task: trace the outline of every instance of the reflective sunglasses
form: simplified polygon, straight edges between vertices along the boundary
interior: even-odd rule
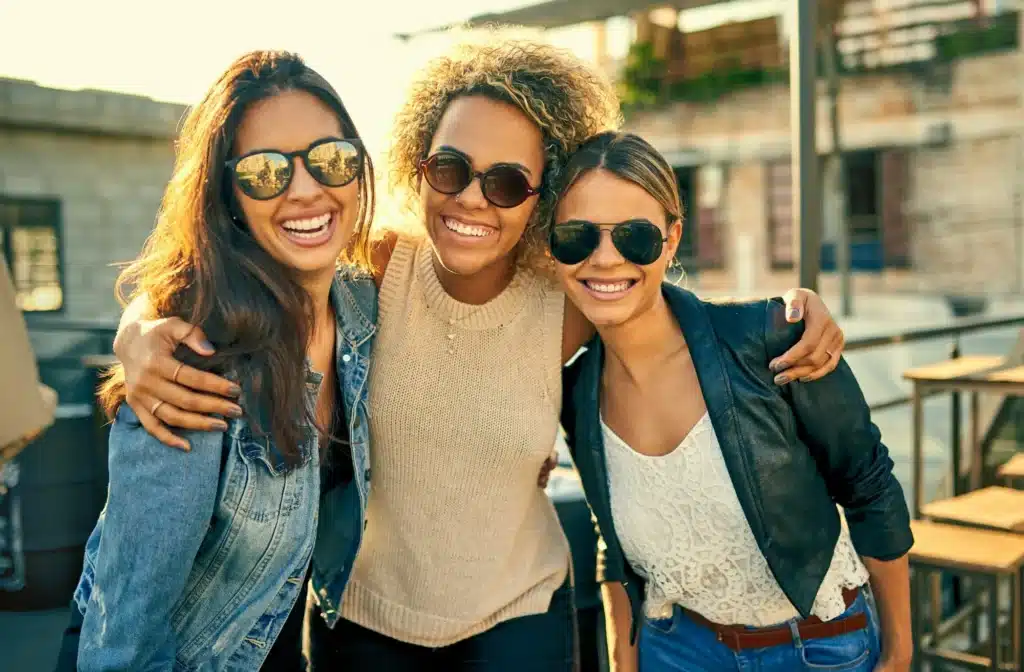
[[[602,228],[611,228],[611,238],[614,246],[626,261],[639,265],[648,265],[660,258],[667,238],[659,227],[645,219],[636,219],[612,225],[605,224],[601,225],[586,221],[573,220],[554,226],[551,230],[549,238],[550,249],[553,257],[562,264],[571,265],[579,264],[591,256],[600,245]]]
[[[420,162],[420,169],[424,178],[432,189],[440,193],[448,195],[458,194],[465,190],[475,178],[479,178],[483,196],[490,203],[499,208],[510,208],[518,206],[530,197],[539,193],[540,187],[535,188],[530,185],[527,176],[518,168],[508,165],[496,165],[483,172],[474,171],[468,159],[461,155],[453,152],[440,151]]]
[[[288,189],[295,172],[294,159],[301,158],[308,172],[319,183],[328,187],[339,187],[347,185],[362,172],[364,152],[361,141],[354,139],[327,139],[312,144],[307,149],[293,152],[283,152],[275,150],[260,150],[226,161],[226,166],[241,191],[254,200],[269,200],[281,195]]]

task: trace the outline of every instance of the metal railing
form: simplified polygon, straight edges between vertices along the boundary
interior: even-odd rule
[[[892,334],[851,339],[845,345],[845,354],[888,346],[902,345],[948,337],[953,338],[948,357],[955,360],[961,356],[960,336],[973,333],[1011,327],[1024,327],[1024,314],[1013,314],[1000,317],[981,317],[959,318],[946,325],[911,329]],[[962,396],[959,391],[948,392],[951,401],[950,424],[950,458],[956,474],[951,485],[954,494],[962,494],[961,449]],[[912,397],[909,394],[870,405],[872,413],[911,404]],[[941,395],[946,392],[926,393],[926,397]]]

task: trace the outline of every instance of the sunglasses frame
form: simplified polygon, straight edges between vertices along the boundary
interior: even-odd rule
[[[660,228],[648,219],[638,218],[612,224],[600,224],[583,220],[571,220],[552,226],[549,235],[549,250],[556,262],[566,265],[573,265],[580,264],[586,261],[596,252],[601,243],[601,234],[605,229],[610,229],[609,233],[613,244],[616,250],[625,261],[640,266],[647,266],[660,259],[664,252],[665,243],[669,240],[668,236],[663,234]],[[569,263],[561,260],[554,254],[554,239],[556,230],[560,227],[581,225],[587,228],[597,229],[598,233],[597,242],[581,260],[573,263]],[[655,229],[659,235],[659,246],[657,256],[649,262],[643,263],[630,258],[627,254],[619,245],[614,234],[619,228],[633,225],[641,225]]]
[[[229,171],[232,180],[242,193],[249,198],[259,201],[267,201],[279,197],[287,191],[295,175],[295,160],[300,157],[307,171],[313,179],[323,186],[330,188],[338,188],[348,185],[362,174],[365,163],[365,149],[360,139],[356,138],[325,138],[314,142],[304,149],[291,152],[286,152],[275,149],[260,149],[252,151],[238,157],[224,161],[225,168]],[[236,171],[237,164],[245,159],[260,154],[275,154],[285,157],[289,164],[290,173],[279,191],[270,196],[258,197],[251,194],[243,187]],[[319,179],[309,163],[309,153],[324,144],[341,142],[347,143],[357,150],[358,166],[351,178],[340,184],[327,184]]]
[[[541,192],[542,186],[533,187],[529,182],[528,176],[520,169],[514,166],[501,164],[493,166],[484,171],[474,171],[473,167],[468,158],[456,152],[442,150],[432,154],[419,162],[419,167],[422,177],[434,191],[448,196],[460,194],[471,185],[474,180],[479,179],[481,186],[481,192],[487,202],[496,207],[506,209],[517,207]],[[427,175],[428,164],[440,156],[455,158],[464,163],[469,175],[469,180],[464,186],[457,190],[449,192],[437,188],[431,181]],[[504,205],[495,202],[487,193],[485,177],[497,170],[505,170],[514,172],[521,176],[526,188],[524,197],[517,203]]]

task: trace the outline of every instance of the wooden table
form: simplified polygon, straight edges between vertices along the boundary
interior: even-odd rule
[[[947,391],[964,391],[970,393],[970,440],[971,458],[970,489],[977,489],[981,484],[982,471],[981,438],[979,428],[979,392],[986,392],[1014,396],[1024,396],[1024,366],[1007,367],[1005,358],[996,356],[967,356],[906,370],[902,376],[913,383],[912,398],[913,468],[912,472],[914,507],[913,513],[915,518],[920,517],[923,499],[922,483],[923,479],[923,402],[925,397],[934,392]],[[954,453],[951,467],[954,485],[959,478],[960,456]]]
[[[1024,453],[1019,453],[1009,460],[999,468],[998,477],[1005,479],[1008,486],[1012,485],[1014,480],[1019,479],[1024,479]]]
[[[1024,532],[1024,491],[997,486],[993,486],[980,489],[961,495],[928,503],[922,507],[922,515],[930,520],[977,526],[1007,532]]]

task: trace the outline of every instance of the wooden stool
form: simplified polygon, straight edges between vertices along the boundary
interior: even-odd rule
[[[922,507],[922,515],[930,520],[955,523],[1010,532],[1024,532],[1024,491],[998,486],[992,486],[954,497],[935,501]]]
[[[1024,648],[1021,641],[1021,608],[1024,559],[1024,536],[1016,534],[917,520],[911,522],[915,541],[908,557],[912,571],[911,594],[914,655],[913,670],[921,670],[923,661],[945,661],[972,669],[1010,670],[1024,672]],[[961,617],[955,616],[945,623],[941,623],[941,602],[937,580],[942,572],[971,577],[988,588],[989,656],[941,648],[940,641]],[[1012,662],[1001,663],[999,632],[999,585],[1003,579],[1010,581],[1012,649]],[[934,578],[931,593],[931,631],[926,638],[924,631],[924,605],[926,579]]]
[[[1015,479],[1024,480],[1024,453],[1019,453],[1006,462],[999,468],[997,473],[998,477],[1006,479],[1006,486],[1012,486]]]

